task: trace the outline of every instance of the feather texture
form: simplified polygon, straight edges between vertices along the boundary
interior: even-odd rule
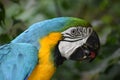
[[[25,80],[25,79],[31,72],[35,66],[37,62],[37,49],[30,44],[22,43],[11,43],[9,44],[5,44],[7,45],[0,46],[0,80]]]

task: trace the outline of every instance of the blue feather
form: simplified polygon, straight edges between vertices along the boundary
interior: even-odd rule
[[[48,20],[47,20],[40,22],[36,23],[31,26],[25,31],[12,41],[14,43],[28,43],[32,44],[38,48],[38,50],[40,46],[38,42],[39,42],[39,39],[45,36],[51,32],[54,32],[61,31],[62,27],[66,26],[65,25],[65,22],[66,24],[69,19],[69,18],[60,17],[62,18],[56,18]]]
[[[0,80],[25,80],[26,75],[29,75],[31,73],[35,66],[37,62],[38,58],[37,59],[37,54],[38,50],[33,46],[31,44],[21,43],[12,43],[8,44],[5,45],[1,46],[0,47]]]

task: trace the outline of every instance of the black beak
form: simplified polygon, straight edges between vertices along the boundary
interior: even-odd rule
[[[98,54],[98,53],[100,46],[100,42],[98,36],[94,30],[92,33],[85,44],[84,45],[77,48],[70,57],[71,60],[81,61],[82,60],[86,60],[90,62],[93,61]]]

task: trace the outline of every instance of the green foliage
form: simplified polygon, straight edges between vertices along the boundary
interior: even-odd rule
[[[0,24],[1,26],[4,22],[5,16],[5,10],[3,5],[0,1]]]
[[[0,3],[0,45],[7,43],[8,43],[27,28],[30,25],[36,22],[47,19],[55,17],[64,16],[70,16],[75,17],[82,18],[90,22],[99,35],[101,43],[101,49],[100,49],[98,57],[92,62],[91,63],[83,62],[66,61],[63,65],[58,68],[55,75],[53,76],[52,80],[119,80],[120,72],[120,24],[119,25],[120,19],[120,9],[119,11],[120,5],[120,0],[2,0]]]

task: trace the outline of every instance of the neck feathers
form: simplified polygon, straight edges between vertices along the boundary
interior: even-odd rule
[[[56,69],[54,62],[52,58],[52,54],[51,54],[53,49],[57,44],[60,39],[61,41],[61,34],[59,33],[50,33],[49,35],[45,37],[40,40],[40,49],[38,54],[39,60],[39,61],[35,68],[28,79],[29,80],[50,80],[50,79],[54,73]]]

